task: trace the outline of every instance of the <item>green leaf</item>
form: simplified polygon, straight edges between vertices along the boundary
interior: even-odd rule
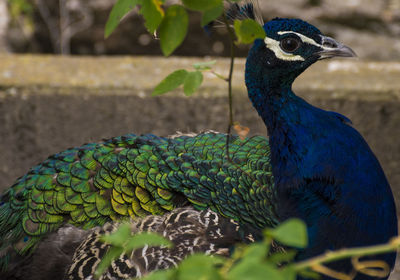
[[[159,0],[143,0],[140,12],[143,16],[145,20],[145,26],[149,32],[149,33],[153,34],[159,26],[164,16],[164,11],[161,6],[163,1]]]
[[[108,243],[114,246],[117,246],[122,248],[126,242],[126,240],[132,236],[131,233],[131,229],[129,225],[127,224],[121,224],[115,232],[101,237],[100,240],[106,243]]]
[[[163,280],[176,279],[175,274],[176,273],[174,269],[170,269],[166,270],[163,270],[155,271],[141,278],[143,280]]]
[[[162,51],[165,56],[169,56],[183,41],[187,33],[188,25],[189,21],[187,12],[182,6],[176,5],[171,5],[167,10],[165,16],[160,25],[159,30],[159,34],[161,47]]]
[[[211,69],[211,65],[212,67],[216,62],[216,60],[212,60],[214,61],[202,62],[193,64],[193,67],[197,70],[201,71],[203,70],[207,70]]]
[[[229,271],[229,280],[263,280],[267,279],[282,280],[286,279],[281,275],[279,270],[273,266],[269,264],[263,264],[258,262],[246,261],[241,261]]]
[[[114,260],[118,258],[123,252],[123,249],[119,247],[110,247],[109,249],[97,267],[95,273],[95,278],[97,279],[104,273]]]
[[[26,0],[9,0],[7,1],[9,6],[10,12],[11,15],[14,19],[23,14],[30,16],[31,16],[34,10],[34,9],[31,3]]]
[[[279,264],[286,263],[284,262],[289,262],[293,260],[297,253],[297,251],[295,250],[288,250],[284,252],[278,252],[273,254],[269,256],[268,261]]]
[[[155,233],[145,233],[147,232],[143,233],[137,234],[129,238],[126,243],[124,247],[124,249],[128,252],[130,252],[134,250],[140,248],[142,248],[147,245],[150,247],[159,246],[173,247],[171,242],[160,235]]]
[[[299,219],[289,219],[274,229],[267,229],[266,234],[272,237],[277,241],[284,245],[291,246],[299,248],[304,248],[308,245],[307,230],[305,223]]]
[[[118,25],[122,18],[133,9],[135,8],[135,6],[141,3],[141,0],[118,0],[116,4],[113,6],[106,24],[105,31],[105,38],[109,37],[109,36],[115,29]]]
[[[223,3],[222,2],[216,6],[206,10],[203,13],[201,24],[203,26],[205,26],[212,21],[218,18],[223,13],[224,9]]]
[[[182,0],[183,3],[187,8],[198,11],[205,11],[213,8],[219,5],[222,5],[222,0]]]
[[[281,274],[285,280],[296,280],[297,278],[296,279],[297,274],[293,267],[289,266],[285,266],[284,268],[280,270]]]
[[[115,232],[108,235],[102,236],[100,240],[107,243],[111,245],[109,249],[101,261],[96,269],[95,275],[97,279],[102,275],[115,259],[119,257],[121,254],[126,253],[130,254],[134,249],[142,248],[146,245],[150,246],[163,246],[170,247],[172,246],[171,242],[167,240],[163,237],[157,234],[153,233],[142,233],[132,236],[131,232],[131,228],[129,224],[121,224]]]
[[[256,261],[260,262],[264,260],[266,257],[268,253],[269,249],[269,244],[263,243],[255,243],[248,245],[245,249],[243,255],[244,258],[248,259],[252,259],[252,261]]]
[[[177,279],[194,280],[204,279],[211,280],[217,280],[222,279],[218,272],[215,266],[217,264],[221,264],[223,263],[222,259],[205,255],[199,254],[195,254],[190,256],[181,262],[181,263],[178,267],[177,275]]]
[[[184,82],[184,93],[186,96],[190,96],[191,95],[198,89],[201,84],[203,80],[203,76],[201,72],[197,71],[193,72],[189,72]]]
[[[173,90],[183,84],[185,80],[188,73],[186,70],[182,69],[178,70],[177,70],[170,74],[163,80],[158,84],[152,93],[152,96],[157,96]]]
[[[264,30],[262,26],[255,21],[251,19],[247,19],[243,20],[235,20],[234,23],[234,28],[238,39],[238,43],[248,44],[252,43],[255,39],[261,38],[265,38],[266,35]]]

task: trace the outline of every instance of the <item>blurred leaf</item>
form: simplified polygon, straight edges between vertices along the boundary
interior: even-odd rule
[[[95,278],[97,279],[104,273],[114,260],[118,258],[123,252],[123,249],[120,247],[110,247],[106,254],[104,255],[96,269],[95,274]]]
[[[155,271],[141,278],[143,280],[163,280],[176,279],[176,275],[175,277],[176,272],[175,269],[169,269],[167,270],[163,270]]]
[[[193,67],[197,70],[201,71],[202,70],[207,70],[211,69],[211,65],[212,67],[216,62],[216,60],[212,60],[214,61],[202,62],[193,64]]]
[[[129,253],[138,248],[142,248],[147,245],[151,247],[152,246],[165,246],[169,247],[172,246],[171,242],[167,240],[163,237],[157,234],[153,233],[143,233],[137,234],[132,236],[130,224],[121,224],[116,231],[110,234],[102,236],[100,240],[107,243],[111,245],[109,249],[101,261],[96,269],[95,275],[97,278],[101,276],[111,264],[114,260],[124,253]]]
[[[114,246],[123,247],[126,242],[128,238],[132,237],[131,232],[130,226],[127,224],[121,224],[116,231],[110,234],[105,235],[100,238],[100,240],[106,243],[108,243]]]
[[[201,20],[201,25],[204,26],[218,18],[220,16],[221,16],[224,10],[224,7],[222,1],[221,3],[211,8],[204,11],[203,10],[202,22]]]
[[[246,260],[253,259],[250,261],[262,262],[266,257],[268,253],[269,249],[269,244],[265,243],[257,242],[259,243],[253,243],[247,246],[244,251],[243,254],[243,258],[246,258]]]
[[[186,96],[190,96],[191,95],[198,89],[201,84],[203,80],[203,76],[201,72],[197,71],[193,72],[189,72],[185,79],[184,84],[184,93]]]
[[[155,233],[151,233],[143,232],[145,233],[136,234],[133,236],[131,236],[124,246],[124,249],[129,252],[132,252],[130,251],[140,248],[142,248],[147,245],[150,247],[159,246],[173,247],[171,242],[160,235]]]
[[[268,261],[272,262],[273,263],[281,264],[287,262],[289,262],[293,260],[297,253],[297,251],[293,250],[288,250],[284,252],[279,252],[272,254],[268,257]]]
[[[297,274],[295,270],[290,266],[287,266],[280,270],[280,272],[281,274],[285,280],[296,280],[297,278],[296,279]]]
[[[304,248],[308,245],[307,230],[305,223],[299,219],[289,219],[284,222],[274,229],[267,229],[266,234],[272,237],[277,241],[284,245],[291,246],[299,248]]]
[[[223,0],[182,0],[183,3],[187,8],[198,11],[205,11],[213,8],[219,5],[222,5]]]
[[[236,35],[238,39],[238,43],[248,44],[252,43],[255,39],[261,38],[264,39],[266,35],[264,30],[262,26],[255,21],[251,19],[246,19],[244,20],[235,20],[234,23],[234,27]]]
[[[268,279],[279,280],[286,280],[280,273],[278,269],[269,264],[264,264],[259,262],[249,261],[242,261],[235,265],[229,272],[229,280],[264,280]]]
[[[26,0],[8,0],[8,2],[10,13],[12,18],[16,18],[24,14],[29,15],[29,16],[33,14],[34,8],[31,3]]]
[[[155,96],[160,95],[173,90],[183,84],[188,73],[186,70],[182,69],[178,70],[177,70],[170,74],[163,80],[158,84],[152,93],[152,96]]]
[[[160,25],[159,32],[161,48],[165,56],[169,56],[183,41],[187,33],[188,25],[188,15],[186,11],[182,6],[176,5],[171,5],[167,10],[165,16]]]
[[[149,32],[149,33],[153,34],[159,26],[164,16],[164,11],[161,6],[164,1],[158,0],[142,0],[142,4],[141,7],[140,12],[143,16],[145,20],[145,26]]]
[[[140,4],[142,0],[118,0],[116,4],[113,6],[106,24],[105,31],[105,38],[109,37],[109,36],[115,29],[118,25],[122,18],[133,9],[134,9],[136,5]]]
[[[199,254],[194,254],[183,260],[178,267],[177,276],[178,279],[191,280],[198,280],[202,279],[213,280],[217,280],[222,279],[218,272],[215,266],[216,264],[220,264],[223,262],[220,258]]]

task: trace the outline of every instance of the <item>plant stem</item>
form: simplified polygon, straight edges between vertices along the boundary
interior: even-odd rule
[[[227,78],[220,74],[212,70],[207,70],[211,72],[210,73],[214,75],[220,79],[224,80],[224,81],[228,82],[228,78]]]
[[[312,268],[312,267],[323,263],[327,263],[346,258],[354,257],[375,255],[394,251],[400,247],[400,237],[396,237],[387,244],[366,247],[358,248],[342,249],[337,251],[331,252],[326,252],[326,253],[304,261],[296,263],[293,267],[296,271],[300,271],[305,269]]]
[[[233,104],[232,89],[232,81],[234,65],[235,53],[235,39],[236,39],[234,31],[229,24],[228,20],[224,11],[222,19],[228,31],[230,40],[230,67],[228,79],[225,80],[228,82],[228,88],[229,110],[229,123],[227,131],[226,144],[226,154],[228,162],[229,162],[239,168],[244,174],[250,178],[255,182],[259,181],[252,174],[244,170],[239,166],[237,164],[233,163],[230,157],[229,150],[229,146],[231,135],[231,130],[234,124],[233,117],[233,107],[232,102]],[[272,207],[271,211],[275,211]],[[272,205],[274,203],[268,202]]]
[[[229,111],[229,123],[227,131],[226,150],[228,161],[231,161],[229,154],[229,146],[231,131],[231,129],[233,125],[233,121],[232,90],[232,79],[234,67],[235,51],[234,47],[235,48],[234,44],[235,36],[233,31],[229,24],[225,13],[223,13],[223,21],[228,31],[230,40],[230,67],[228,79],[228,89]]]

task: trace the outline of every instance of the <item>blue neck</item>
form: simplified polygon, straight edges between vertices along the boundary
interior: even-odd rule
[[[300,154],[306,146],[299,146],[297,142],[302,141],[296,133],[297,129],[296,124],[301,122],[299,109],[311,109],[313,107],[294,94],[291,88],[294,77],[283,79],[276,75],[269,69],[262,69],[262,67],[257,67],[246,65],[246,83],[250,100],[267,127],[268,133],[270,139],[269,143],[271,147],[271,162],[274,172],[275,180],[279,182],[284,177],[286,181],[290,172],[294,177],[293,170],[293,166],[299,159],[298,151]],[[283,163],[289,163],[288,167],[284,169]],[[293,148],[295,145],[298,150],[289,149],[289,147]]]

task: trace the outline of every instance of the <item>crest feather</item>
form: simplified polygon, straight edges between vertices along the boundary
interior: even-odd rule
[[[257,0],[246,0],[244,1],[240,1],[239,3],[235,3],[231,4],[230,5],[227,9],[227,13],[226,13],[229,20],[237,20],[252,19],[256,21],[262,26],[265,24],[261,15],[261,11]]]

